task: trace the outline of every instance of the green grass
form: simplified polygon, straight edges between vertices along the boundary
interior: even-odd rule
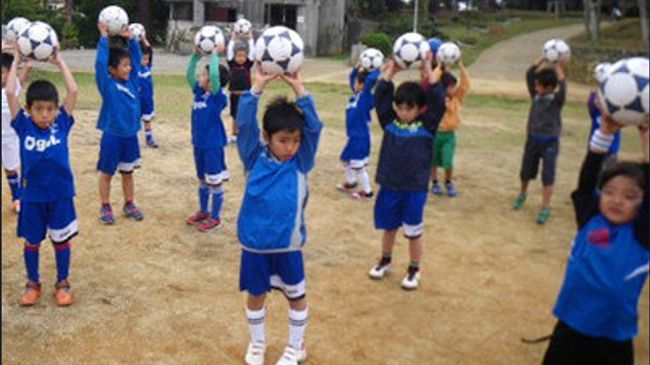
[[[577,46],[589,46],[601,48],[631,51],[635,50],[643,53],[644,50],[639,19],[627,19],[601,28],[601,36],[597,44],[591,41],[588,34],[584,33],[570,39],[571,44]]]

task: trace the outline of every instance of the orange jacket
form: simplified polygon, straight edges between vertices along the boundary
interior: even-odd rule
[[[446,99],[446,110],[439,126],[438,131],[455,131],[458,127],[461,121],[461,114],[460,116],[461,107],[468,92],[470,87],[469,76],[466,68],[460,66],[460,79],[457,92],[454,96]]]

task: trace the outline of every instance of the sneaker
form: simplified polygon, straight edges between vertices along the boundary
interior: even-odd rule
[[[265,351],[266,349],[264,343],[253,342],[249,342],[247,350],[245,357],[245,363],[248,365],[263,365],[265,358]]]
[[[17,199],[12,202],[12,204],[11,211],[17,214],[20,212],[20,200]]]
[[[63,280],[58,282],[55,286],[55,291],[54,295],[56,304],[59,306],[68,306],[73,303],[73,299],[71,291],[69,282],[67,280]]]
[[[550,216],[550,209],[546,207],[543,207],[537,217],[536,222],[541,225],[545,224],[548,220]]]
[[[368,201],[373,199],[374,195],[374,193],[372,192],[359,191],[351,194],[351,198],[355,200],[366,200]]]
[[[435,182],[432,187],[432,192],[433,194],[438,196],[442,195],[442,191],[440,186],[439,183]]]
[[[391,265],[390,263],[384,264],[380,263],[377,265],[372,267],[369,273],[370,278],[378,280],[382,279],[387,275],[390,270]]]
[[[523,192],[521,192],[518,196],[513,204],[513,208],[516,210],[518,210],[522,209],[526,200],[527,196],[527,194]]]
[[[206,219],[199,225],[199,230],[203,232],[207,232],[220,227],[222,223],[220,219],[217,218],[217,219],[210,217]]]
[[[112,224],[116,221],[115,220],[112,209],[110,205],[103,205],[100,210],[100,222],[104,224]]]
[[[20,301],[20,306],[32,306],[37,303],[42,293],[42,288],[40,282],[34,282],[30,280],[26,283],[25,288],[21,296]]]
[[[276,363],[276,365],[296,365],[305,361],[306,361],[307,355],[306,348],[303,344],[302,349],[296,349],[291,346],[287,346],[284,351],[283,355],[280,357]]]
[[[345,182],[345,183],[338,184],[336,185],[336,189],[342,192],[348,193],[349,192],[355,188],[357,187],[357,183],[349,183]]]
[[[159,145],[153,139],[149,139],[146,141],[146,145],[150,148],[155,149],[159,148]]]
[[[123,211],[127,218],[133,219],[134,220],[139,221],[143,219],[143,214],[137,206],[132,202],[129,202],[124,205],[123,210]]]
[[[455,187],[452,182],[449,182],[445,184],[445,187],[447,191],[448,196],[451,197],[456,197],[457,195],[457,191]]]
[[[420,279],[420,275],[419,270],[417,270],[409,269],[408,273],[407,274],[403,280],[401,284],[402,288],[406,290],[414,290],[418,288]]]
[[[208,218],[209,218],[209,214],[201,211],[199,210],[193,215],[189,217],[186,221],[187,225],[194,226],[194,225],[198,225]]]

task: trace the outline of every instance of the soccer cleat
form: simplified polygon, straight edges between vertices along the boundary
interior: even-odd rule
[[[146,144],[149,148],[155,149],[159,148],[159,146],[152,137],[151,139],[147,139]]]
[[[199,210],[193,215],[189,217],[186,221],[187,225],[191,225],[192,226],[197,225],[201,223],[208,218],[209,218],[209,214],[201,211]]]
[[[373,199],[374,195],[375,194],[371,191],[372,192],[358,191],[360,192],[355,192],[351,194],[351,198],[355,200],[366,200],[368,201]]]
[[[536,219],[536,222],[541,225],[545,224],[548,220],[550,216],[550,209],[546,207],[542,208]]]
[[[20,212],[20,200],[17,199],[12,202],[12,206],[11,211],[17,214]]]
[[[55,291],[54,295],[56,304],[59,306],[68,306],[73,303],[73,299],[71,291],[69,282],[67,280],[63,280],[58,282],[55,286]]]
[[[433,194],[438,196],[442,195],[442,191],[440,186],[438,182],[434,182],[432,188],[432,192]]]
[[[217,219],[210,217],[206,219],[199,225],[199,230],[203,232],[207,232],[220,227],[222,223],[220,219],[216,218]]]
[[[103,205],[100,210],[100,222],[104,224],[113,224],[115,221],[114,215],[112,209],[110,205]]]
[[[445,184],[445,187],[450,198],[451,197],[456,197],[457,195],[458,194],[456,189],[452,182],[449,182]]]
[[[527,194],[523,192],[521,192],[518,196],[513,204],[513,208],[516,210],[518,210],[522,209],[526,200],[527,196]]]
[[[403,280],[401,284],[402,288],[406,290],[414,290],[418,288],[420,279],[420,275],[419,270],[417,270],[409,269],[408,273],[407,274]]]
[[[284,351],[283,355],[280,357],[276,363],[276,365],[296,365],[305,361],[306,361],[307,355],[306,348],[303,343],[302,349],[296,349],[291,346],[287,346]]]
[[[25,288],[21,296],[20,301],[20,306],[32,306],[37,303],[41,296],[42,292],[42,288],[40,282],[34,282],[30,280],[26,283]]]
[[[354,183],[349,183],[345,182],[345,183],[338,184],[336,185],[336,189],[342,192],[347,193],[351,192],[355,187],[356,189],[357,184],[356,182]]]
[[[373,267],[369,272],[369,274],[370,278],[375,279],[377,280],[382,279],[387,275],[390,270],[391,263],[383,264],[381,263]]]
[[[264,344],[256,342],[250,342],[248,346],[247,351],[245,357],[245,361],[247,365],[263,365],[265,358],[265,351],[266,349]]]
[[[129,202],[124,205],[123,210],[123,211],[127,218],[139,221],[143,219],[143,214],[137,206],[132,202]]]

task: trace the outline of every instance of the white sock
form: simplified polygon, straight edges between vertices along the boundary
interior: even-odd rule
[[[265,317],[265,308],[256,311],[246,308],[246,313],[249,327],[251,334],[251,342],[261,343],[264,344],[265,342],[265,323],[264,325]]]
[[[308,309],[301,311],[295,311],[289,308],[289,345],[296,349],[301,349],[303,344],[303,339],[305,330],[307,325],[308,313]]]
[[[345,168],[345,175],[346,183],[351,184],[357,183],[356,182],[356,172],[351,167],[347,166]]]
[[[358,175],[362,188],[364,192],[368,193],[372,192],[372,188],[371,188],[369,176],[367,172],[365,167],[359,170],[358,171]]]

